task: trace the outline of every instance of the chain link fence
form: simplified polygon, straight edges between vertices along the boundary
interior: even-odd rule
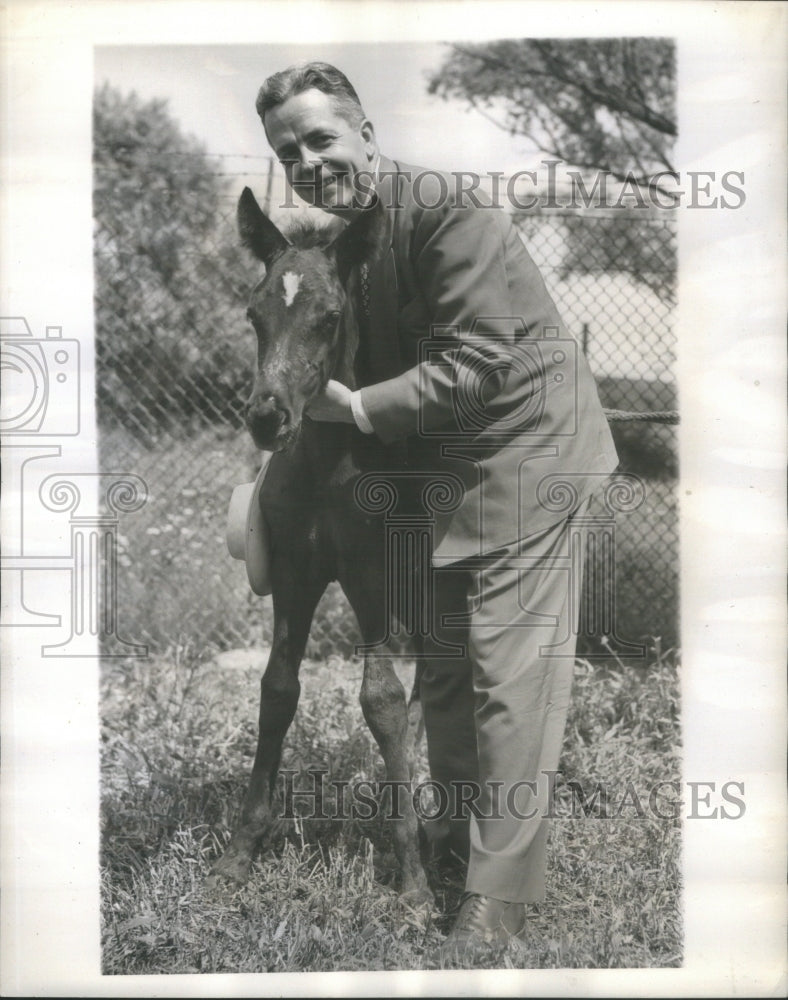
[[[96,305],[97,395],[101,467],[107,472],[134,472],[146,481],[150,495],[144,507],[121,523],[118,589],[126,637],[162,652],[175,644],[229,648],[271,641],[272,602],[250,594],[243,565],[231,559],[225,545],[225,518],[232,488],[255,477],[259,459],[241,421],[242,408],[250,388],[255,355],[252,331],[244,317],[248,293],[261,274],[238,246],[234,221],[235,202],[242,183],[235,177],[219,185],[210,219],[195,232],[190,209],[187,230],[169,221],[160,226],[137,219],[134,188],[128,190],[131,225],[118,212],[103,210],[101,197],[116,198],[121,185],[114,166],[96,164]],[[672,305],[676,269],[673,213],[591,210],[541,210],[513,216],[570,330],[589,359],[605,408],[644,414],[676,410]],[[619,518],[616,525],[616,634],[633,643],[656,637],[664,648],[677,643],[678,588],[677,457],[676,427],[669,423],[616,419],[613,427],[623,471],[637,474],[645,485],[646,503]],[[332,584],[317,609],[307,654],[313,657],[351,654],[358,638],[355,620],[338,587]],[[247,180],[270,205],[283,193],[281,177],[265,170]],[[173,188],[160,191],[162,220],[168,201],[184,195]],[[141,201],[151,193],[138,189]]]

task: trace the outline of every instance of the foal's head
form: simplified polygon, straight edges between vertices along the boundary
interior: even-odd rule
[[[285,237],[260,209],[250,189],[244,189],[238,205],[238,223],[242,241],[266,266],[265,278],[253,289],[247,313],[256,333],[258,345],[256,378],[246,409],[246,423],[258,448],[275,451],[287,446],[298,432],[306,404],[321,392],[341,364],[353,361],[347,355],[355,349],[340,336],[339,318],[345,301],[344,283],[353,264],[370,254],[376,211],[365,212],[347,227],[319,229],[308,225]]]

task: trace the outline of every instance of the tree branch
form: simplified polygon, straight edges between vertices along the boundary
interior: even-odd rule
[[[643,122],[656,130],[673,136],[677,134],[675,123],[649,106],[632,101],[620,92],[616,92],[609,82],[606,89],[592,86],[570,75],[570,70],[560,63],[541,40],[533,40],[533,44],[550,68],[550,75],[568,86],[577,88],[599,103],[613,111],[620,111]]]

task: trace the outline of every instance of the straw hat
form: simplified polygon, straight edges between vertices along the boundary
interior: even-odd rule
[[[249,585],[255,594],[263,596],[271,594],[269,544],[259,500],[260,492],[272,453],[264,453],[262,466],[255,482],[242,484],[235,487],[230,500],[227,519],[226,539],[229,552],[233,558],[245,561]]]

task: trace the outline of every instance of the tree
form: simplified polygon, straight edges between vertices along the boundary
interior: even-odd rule
[[[188,427],[192,422],[225,418],[240,407],[241,394],[248,386],[254,349],[243,316],[247,287],[255,276],[224,213],[235,214],[225,202],[225,186],[199,143],[183,134],[162,100],[145,101],[104,84],[94,96],[95,313],[96,317],[98,412],[101,423],[118,422],[144,437],[154,437],[159,430]]]
[[[673,171],[672,152],[677,131],[675,115],[675,46],[670,39],[648,38],[560,40],[525,39],[470,45],[452,45],[448,57],[429,80],[429,92],[462,99],[514,136],[526,137],[546,154],[582,171],[601,171],[618,180],[669,192],[659,184],[658,174]],[[668,302],[673,300],[675,284],[675,240],[672,228],[663,222],[651,224],[636,213],[613,218],[566,217],[566,248],[561,273],[593,273],[603,270],[623,270]],[[523,228],[527,223],[527,214],[513,213],[514,221]]]
[[[672,146],[677,133],[675,114],[675,49],[671,39],[646,38],[560,40],[530,39],[452,46],[446,61],[429,79],[429,92],[464,99],[512,134],[527,137],[542,151],[579,168],[607,171],[622,181],[630,175],[645,183],[660,171],[672,171]]]

